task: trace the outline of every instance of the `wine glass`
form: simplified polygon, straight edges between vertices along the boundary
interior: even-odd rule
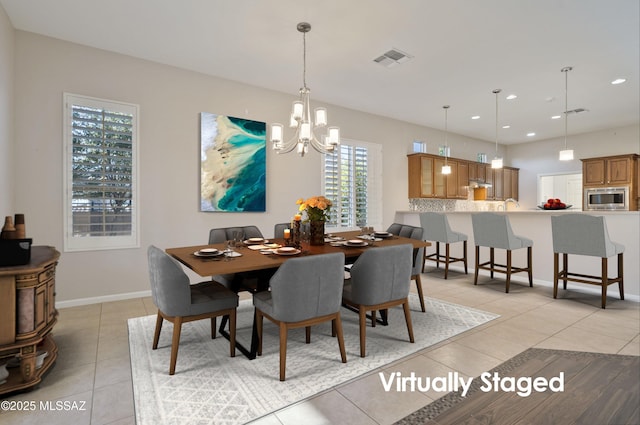
[[[244,232],[240,230],[236,231],[234,231],[233,236],[235,243],[235,247],[238,248],[242,248],[243,246],[244,236]]]
[[[371,246],[373,246],[375,241],[375,228],[374,226],[370,226],[369,229],[370,234]]]
[[[309,245],[310,241],[310,234],[309,230],[305,228],[301,230],[301,234],[300,239],[301,246],[297,248],[302,248],[302,244],[304,244],[307,246]]]
[[[231,256],[234,251],[235,244],[235,240],[234,239],[230,239],[226,241],[226,247],[224,251],[225,261],[229,261],[231,258]]]

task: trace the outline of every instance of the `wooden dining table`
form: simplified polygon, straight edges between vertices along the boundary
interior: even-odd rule
[[[344,253],[347,259],[355,259],[366,250],[379,247],[411,243],[415,249],[432,245],[429,242],[393,235],[387,238],[376,238],[372,246],[370,241],[365,240],[367,246],[334,246],[328,242],[322,245],[311,245],[303,242],[300,254],[294,255],[262,254],[259,250],[252,250],[248,245],[235,250],[242,255],[227,260],[221,255],[217,257],[200,257],[195,254],[202,249],[213,248],[223,251],[226,247],[224,243],[189,246],[165,249],[167,253],[188,268],[203,277],[277,268],[288,259],[303,256],[340,252]],[[357,231],[335,233],[331,235],[344,240],[357,239],[361,232]],[[269,242],[284,245],[284,239],[270,239]]]
[[[356,239],[361,235],[361,231],[352,231],[329,234],[324,245],[311,245],[303,242],[300,247],[300,252],[294,255],[283,255],[275,253],[265,253],[259,249],[252,249],[252,245],[245,241],[242,247],[235,247],[235,256],[229,257],[224,255],[212,256],[201,256],[197,254],[203,249],[216,249],[223,252],[227,247],[225,243],[199,245],[171,248],[167,248],[166,252],[189,269],[203,277],[261,271],[274,271],[282,264],[289,259],[304,256],[341,252],[345,255],[346,263],[351,263],[366,250],[387,246],[406,244],[411,244],[415,250],[432,245],[428,242],[394,235],[383,238],[377,238],[373,241],[362,238],[367,245],[359,246],[353,246],[340,243]],[[248,350],[236,338],[236,346],[242,353],[250,359],[256,358],[257,336],[254,319],[254,326],[251,346]],[[276,238],[256,244],[253,247],[270,243],[285,246],[285,240]],[[223,320],[218,331],[229,340],[228,332],[224,329],[227,321]],[[253,292],[268,289],[268,280],[258,287]],[[416,258],[417,262],[422,258]]]

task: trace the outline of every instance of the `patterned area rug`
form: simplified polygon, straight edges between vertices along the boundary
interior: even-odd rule
[[[465,397],[459,391],[451,392],[399,421],[394,425],[418,425],[429,424],[438,425],[479,424],[505,425],[520,424],[542,425],[551,424],[617,425],[628,424],[640,424],[640,386],[637,381],[640,371],[640,357],[634,356],[546,349],[530,348],[501,364],[489,372],[490,376],[521,378],[541,377],[550,378],[563,373],[564,387],[562,391],[532,391],[527,396],[525,382],[517,390],[522,392],[520,396],[516,395],[515,389],[508,386],[495,391],[489,389],[486,381],[475,377]]]
[[[427,313],[421,313],[417,296],[410,294],[415,343],[409,343],[402,308],[394,308],[389,311],[389,326],[367,327],[367,357],[359,357],[358,315],[343,308],[342,315],[347,363],[341,363],[337,340],[331,336],[330,323],[313,327],[311,344],[304,344],[304,329],[290,330],[287,349],[286,382],[280,382],[278,378],[279,362],[278,328],[266,319],[264,327],[263,355],[251,362],[238,351],[235,358],[229,357],[228,341],[221,336],[211,340],[209,320],[188,323],[183,325],[175,376],[168,376],[172,324],[165,321],[157,350],[151,350],[155,321],[155,315],[128,320],[129,339],[137,425],[182,424],[242,424],[339,385],[458,334],[495,319],[498,315],[430,298],[426,299]],[[253,308],[250,300],[241,301],[238,311],[238,341],[250,342]]]

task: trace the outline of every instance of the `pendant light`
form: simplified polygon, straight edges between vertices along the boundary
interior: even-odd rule
[[[565,101],[564,122],[565,126],[564,145],[564,150],[559,151],[559,160],[564,161],[569,161],[574,159],[574,154],[573,150],[567,148],[568,122],[568,72],[572,70],[572,67],[568,66],[561,69],[561,70],[565,75]]]
[[[499,169],[503,167],[503,159],[500,157],[498,157],[498,127],[499,123],[498,116],[498,95],[501,91],[501,89],[496,89],[491,92],[495,94],[496,109],[495,138],[495,154],[494,158],[491,162],[491,168],[495,169]]]
[[[448,132],[448,123],[447,116],[448,108],[451,106],[447,105],[444,105],[443,108],[445,112],[445,147],[444,151],[445,157],[445,163],[442,167],[441,172],[443,175],[447,175],[451,174],[451,167],[448,163],[449,150],[448,147],[448,138],[447,140]]]

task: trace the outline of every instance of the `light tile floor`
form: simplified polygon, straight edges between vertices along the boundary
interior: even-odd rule
[[[500,314],[500,318],[431,347],[386,367],[386,372],[401,372],[405,377],[414,371],[418,376],[443,376],[455,370],[465,377],[475,377],[530,347],[548,348],[634,355],[640,355],[640,304],[609,297],[606,310],[599,308],[600,296],[578,291],[580,284],[575,284],[576,291],[561,292],[561,298],[554,300],[551,295],[551,288],[537,285],[531,288],[523,284],[513,283],[509,294],[504,294],[504,280],[480,277],[480,284],[474,287],[472,275],[449,272],[449,280],[444,280],[441,271],[430,269],[423,276],[423,286],[428,296]],[[57,364],[34,391],[12,396],[8,400],[19,402],[36,402],[36,410],[0,411],[0,424],[59,424],[126,425],[135,423],[127,330],[127,318],[156,314],[156,309],[149,297],[61,309],[58,323],[54,329],[54,337],[59,347]],[[305,424],[390,424],[443,395],[437,392],[415,393],[384,392],[377,371],[256,421],[260,425],[280,425],[299,424],[302,417]],[[39,409],[39,401],[67,401],[84,410],[56,411]],[[32,403],[22,403],[23,409],[29,409]]]

